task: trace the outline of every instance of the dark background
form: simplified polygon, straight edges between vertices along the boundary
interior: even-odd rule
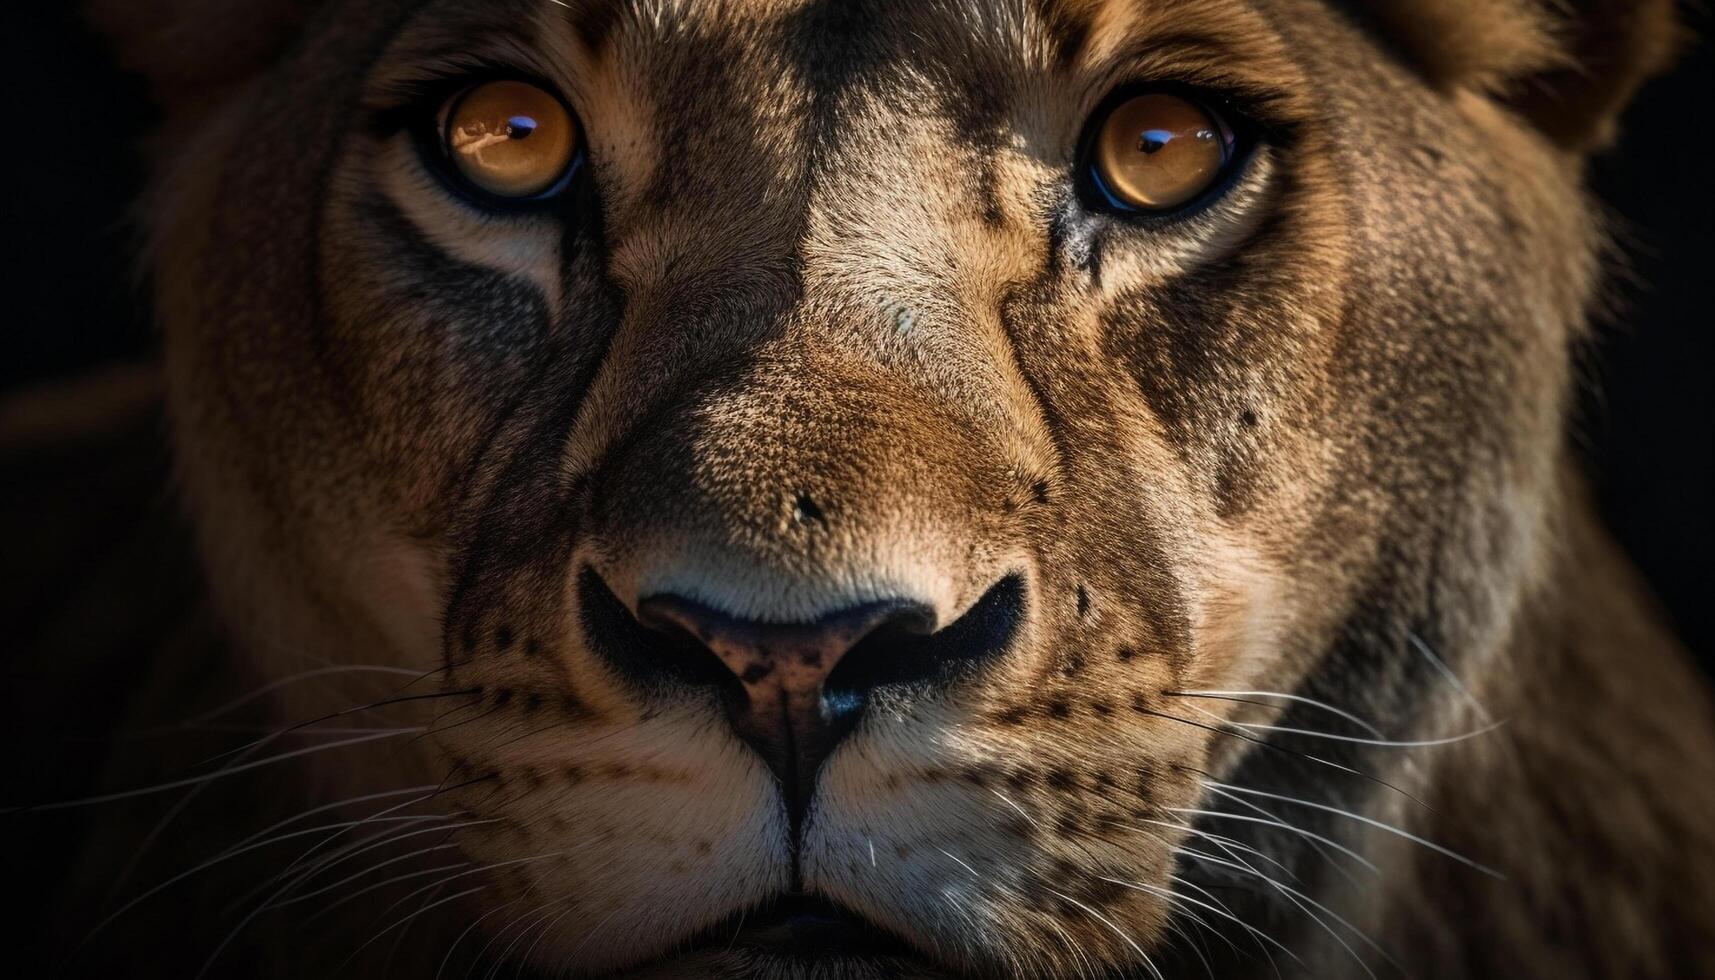
[[[1690,48],[1675,72],[1648,87],[1626,118],[1621,149],[1596,161],[1592,178],[1599,195],[1612,208],[1632,272],[1616,277],[1621,309],[1589,360],[1574,439],[1588,460],[1607,520],[1660,594],[1685,640],[1707,665],[1715,668],[1715,615],[1709,602],[1707,563],[1715,548],[1710,503],[1715,497],[1711,425],[1715,420],[1715,389],[1707,375],[1715,356],[1707,299],[1715,290],[1715,168],[1705,146],[1715,68],[1708,42]],[[3,155],[13,172],[4,187],[6,314],[0,325],[0,392],[73,373],[99,363],[148,356],[152,342],[144,297],[129,272],[135,232],[126,215],[142,179],[137,145],[152,115],[140,82],[114,72],[103,46],[80,25],[71,3],[14,4],[0,40],[9,106]],[[1701,37],[1711,34],[1711,16],[1691,13],[1691,27]]]

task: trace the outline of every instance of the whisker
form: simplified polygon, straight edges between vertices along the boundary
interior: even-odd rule
[[[235,763],[226,767],[204,780],[194,783],[175,805],[162,816],[131,855],[119,872],[107,898],[109,904],[115,900],[125,884],[146,855],[172,821],[190,805],[199,794],[211,784],[215,778],[241,770],[243,761],[269,743],[268,738],[253,743],[236,757]],[[379,735],[392,734],[403,729],[378,729],[363,733]],[[307,674],[323,674],[340,671],[340,668],[325,668]],[[298,675],[298,679],[308,675]],[[391,668],[376,668],[386,670]]]
[[[970,865],[955,855],[943,848],[937,848],[941,853],[958,864],[968,872],[980,883],[985,879]]]
[[[1168,874],[1168,880],[1183,888],[1194,890],[1218,907],[1231,913],[1230,907],[1209,890],[1181,876]],[[1283,980],[1278,963],[1266,945],[1254,936],[1247,936],[1262,954],[1278,980]],[[1237,946],[1221,932],[1215,930],[1215,934],[1237,953]],[[1288,955],[1297,960],[1297,957],[1288,950]]]
[[[200,783],[190,789],[168,812],[164,814],[134,851],[117,876],[104,904],[110,904],[116,901],[121,890],[147,853],[158,840],[172,820],[185,810],[203,790],[212,785],[212,781]],[[301,817],[327,809],[417,790],[409,789],[361,797],[317,808],[275,825],[276,828],[284,826]],[[258,742],[246,755],[239,756],[240,761],[266,744]],[[240,846],[271,831],[266,831],[240,842]],[[422,790],[434,790],[435,786],[424,786]]]
[[[1205,786],[1208,789],[1227,800],[1269,821],[1277,821],[1284,825],[1284,829],[1291,831],[1302,829],[1278,813],[1244,797],[1231,794],[1223,794],[1218,790]],[[1326,845],[1321,841],[1311,838],[1306,838],[1311,848],[1319,856],[1337,873],[1356,889],[1364,887],[1341,862],[1336,861],[1329,847],[1339,848],[1338,844],[1329,840]],[[1199,771],[1200,776],[1204,779],[1213,778]]]
[[[132,852],[118,872],[103,904],[110,905],[116,900],[140,864],[175,818],[183,812],[212,782],[203,782],[189,788],[159,819]],[[263,747],[259,745],[238,758],[240,762]]]
[[[1203,861],[1245,872],[1261,880],[1280,893],[1318,924],[1343,947],[1371,980],[1376,980],[1374,973],[1352,947],[1330,926],[1319,916],[1305,907],[1303,903],[1312,905],[1349,930],[1377,953],[1398,969],[1398,964],[1378,945],[1359,929],[1324,905],[1302,892],[1265,875],[1241,860],[1231,861],[1188,848],[1182,848],[1181,852]]]
[[[262,881],[232,903],[235,907],[247,905],[269,889],[286,882],[265,901],[264,905],[272,905],[276,900],[308,882],[327,861],[342,855],[349,855],[353,850],[378,841],[385,843],[422,833],[445,832],[445,826],[437,826],[422,830],[411,830],[414,825],[425,821],[420,817],[405,816],[384,818],[373,816],[344,826],[336,825],[335,833],[320,841],[313,843],[282,870]],[[300,872],[294,878],[293,870],[309,855],[314,853],[335,837],[359,826],[381,823],[396,824],[390,827],[384,827],[374,834],[337,849],[313,867]],[[437,814],[435,819],[442,820],[449,818]]]
[[[1502,873],[1434,842],[1370,817],[1328,805],[1265,791],[1206,781],[1210,787],[1243,794],[1247,794],[1303,806],[1348,818],[1416,843],[1502,881],[1507,880]]]
[[[1290,878],[1298,878],[1287,865],[1258,848],[1252,847],[1237,840],[1197,828],[1189,824],[1161,821],[1148,818],[1140,818],[1143,822],[1188,833],[1214,841],[1218,841],[1271,864],[1278,868]]]
[[[1047,923],[1059,937],[1066,947],[1070,951],[1077,957],[1081,968],[1078,976],[1099,976],[1100,970],[1078,944],[1075,938],[1057,923],[1049,919]]]
[[[357,804],[414,793],[418,793],[422,795],[399,806],[381,811],[383,814],[432,798],[440,784],[426,784],[403,789],[373,793],[321,805],[281,821],[250,836],[235,846],[241,846],[307,817]]]
[[[1236,691],[1212,690],[1164,691],[1168,696],[1206,698],[1220,700],[1238,701],[1243,703],[1260,704],[1245,698],[1263,697],[1276,698],[1317,708],[1341,718],[1367,731],[1376,738],[1385,738],[1386,734],[1374,725],[1357,715],[1321,701],[1299,695],[1279,692],[1242,690]]]
[[[461,711],[482,707],[484,702],[479,699],[451,709],[436,718],[434,722],[407,744],[413,744],[432,735],[443,735],[468,724],[478,722],[502,711],[501,707],[497,705],[488,707],[485,711],[446,727],[439,727],[441,719]]]
[[[265,888],[286,877],[304,861],[331,842],[351,830],[370,822],[372,818],[382,817],[433,798],[443,793],[451,792],[487,780],[492,776],[477,777],[451,786],[446,786],[446,780],[453,776],[449,772],[438,785],[431,787],[429,792],[420,797],[384,809],[357,823],[354,827],[340,830],[329,836],[327,840],[317,843],[293,860],[272,879],[261,887]],[[349,846],[334,852],[318,862],[317,870],[328,868],[328,861],[335,858],[343,851],[350,852]],[[248,901],[256,895],[254,890],[243,900]],[[374,836],[365,840],[375,840]]]
[[[357,673],[374,673],[406,676],[420,679],[420,672],[412,669],[375,665],[354,665],[317,668],[272,681],[248,693],[201,714],[191,717],[185,724],[195,724],[213,720],[280,689],[305,680],[331,675]]]
[[[338,710],[318,717],[286,726],[255,741],[265,744],[285,735],[351,714],[399,704],[450,697],[469,696],[477,692],[473,689],[392,697],[369,703]],[[203,765],[211,764],[231,755],[245,750],[255,743],[246,744],[218,754],[203,761]],[[413,728],[409,731],[421,731],[421,728]],[[398,729],[402,732],[408,729]]]
[[[281,896],[286,891],[283,889],[272,896],[268,902],[264,902],[257,905],[241,919],[214,950],[210,955],[197,975],[197,980],[201,980],[202,977],[206,976],[223,951],[236,939],[248,925],[251,922],[269,908],[271,902]],[[433,907],[433,904],[420,909],[409,918],[413,918],[429,908]],[[355,824],[360,824],[374,819],[372,814],[372,817],[366,818],[362,821],[356,821]],[[340,969],[335,971],[336,974],[342,970],[346,964],[342,963]],[[478,886],[473,892],[479,890],[485,886]],[[399,806],[410,805],[408,800],[407,803]],[[289,883],[287,888],[292,887]],[[350,962],[349,957],[346,963]],[[380,938],[378,934],[375,938]],[[352,954],[355,958],[356,953]],[[319,830],[325,828],[316,828]],[[461,894],[470,894],[468,892]]]
[[[1228,844],[1228,841],[1217,834],[1209,834],[1209,832],[1204,831],[1200,831],[1194,827],[1180,827],[1180,829],[1196,834],[1202,838],[1207,839],[1216,846],[1230,855],[1242,865],[1243,869],[1259,878],[1279,889],[1286,889],[1282,894],[1289,894],[1287,893],[1296,890],[1286,886],[1284,886],[1275,880],[1252,867],[1247,862],[1243,862],[1243,858],[1239,858]],[[1190,887],[1194,887],[1195,891],[1202,892],[1208,899],[1222,908],[1226,908],[1226,904],[1221,902],[1214,894],[1203,887],[1199,886],[1195,886],[1194,882],[1190,882],[1177,875],[1168,875],[1171,880],[1175,880],[1184,886]],[[1198,852],[1181,844],[1172,849],[1179,855],[1196,856],[1201,856],[1207,860],[1212,860],[1205,855],[1202,855]],[[1262,947],[1259,941],[1259,946],[1269,962],[1269,968],[1275,972],[1277,977],[1279,977],[1279,967],[1278,963],[1274,963],[1274,958],[1267,951],[1266,947]],[[1236,840],[1232,843],[1244,850],[1252,850],[1260,856],[1264,856],[1268,860],[1275,865],[1279,865],[1280,864],[1271,858],[1267,858],[1267,855],[1262,855],[1261,851],[1255,851],[1254,848],[1246,848],[1242,844],[1238,844]],[[1285,949],[1285,953],[1296,961],[1300,961],[1302,963],[1296,954],[1291,953],[1290,949]],[[1196,769],[1190,769],[1190,771],[1195,772],[1204,778],[1204,783],[1207,783],[1207,774],[1204,774]],[[1148,824],[1164,824],[1159,820],[1155,820],[1143,819]],[[1288,897],[1288,901],[1293,901],[1293,904],[1297,904],[1301,911],[1303,907],[1296,899]],[[1170,812],[1183,812],[1178,808],[1165,808]],[[1341,941],[1337,935],[1333,935],[1335,940],[1341,942],[1341,946],[1345,946],[1345,941]],[[1327,925],[1317,918],[1317,923],[1326,929],[1327,929]],[[1246,806],[1251,804],[1240,799],[1240,803],[1245,803]],[[1115,882],[1115,884],[1127,884],[1127,882]],[[1291,877],[1295,877],[1295,875],[1291,875],[1290,869],[1287,874]],[[1386,959],[1387,954],[1382,952],[1382,956]],[[1247,925],[1249,928],[1249,923],[1242,923],[1242,925]],[[1293,827],[1288,826],[1288,829],[1293,829]],[[1314,913],[1312,913],[1312,918],[1315,918]],[[1338,864],[1333,866],[1338,868]],[[1310,901],[1314,901],[1314,899],[1310,899]],[[1348,947],[1348,951],[1350,951],[1350,947]],[[1363,966],[1361,962],[1359,966]],[[1373,976],[1371,980],[1375,980]],[[1145,886],[1148,887],[1155,887],[1153,886]]]
[[[264,891],[290,878],[299,866],[340,837],[362,827],[378,823],[395,823],[399,824],[331,851],[277,890],[263,904],[270,904],[312,879],[315,875],[348,856],[378,844],[423,832],[445,830],[444,826],[422,831],[410,830],[411,821],[389,816],[438,795],[441,790],[437,785],[428,793],[383,809],[335,830],[300,853],[277,872],[241,897],[236,904],[248,904]],[[435,815],[443,819],[451,819],[443,815]]]
[[[467,936],[479,926],[481,922],[490,917],[500,913],[524,899],[518,898],[491,909],[476,917],[455,939],[453,943],[448,949],[436,972],[434,980],[440,980],[447,966],[458,947]]]
[[[475,707],[480,707],[485,703],[482,698],[478,697],[470,701],[447,709],[434,717],[429,726],[431,733],[438,733],[439,729],[437,727],[444,719],[461,711],[465,711]]]
[[[569,902],[566,908],[546,923],[538,933],[537,937],[526,950],[519,962],[522,970],[523,965],[528,964],[531,960],[537,947],[552,931],[555,926],[568,915],[575,911],[577,906]]]
[[[1345,772],[1391,790],[1427,810],[1431,808],[1419,798],[1397,786],[1369,773],[1316,756],[1284,747],[1242,731],[1235,731],[1224,722],[1220,725],[1212,725],[1140,707],[1136,709],[1141,713],[1184,724],[1213,733],[1241,739],[1261,747]]]
[[[380,973],[381,980],[385,980],[391,975],[391,966],[401,946],[415,924],[415,917],[404,928],[400,929],[389,949],[387,955],[384,959]],[[444,889],[437,889],[425,896],[424,902],[419,906],[419,910],[424,909]]]
[[[993,888],[1005,893],[1017,894],[1016,890],[1003,883],[997,883],[992,876],[986,878],[971,865],[944,848],[936,848],[940,853],[958,865],[979,885]],[[984,921],[967,907],[962,907],[954,900],[954,896],[943,891],[940,896],[956,920],[967,929],[975,930],[981,928]],[[1026,973],[1019,959],[1009,951],[1001,951],[1007,962],[1016,967],[1008,972],[1012,974]],[[1068,948],[1083,958],[1082,952],[1069,934],[1058,932]]]
[[[421,888],[405,896],[381,912],[378,918],[383,918],[399,906],[418,894],[436,885],[472,875],[496,869],[570,854],[583,848],[566,849],[552,852],[546,852],[522,858],[516,858],[475,867],[449,876],[441,881]]]
[[[282,908],[315,898],[376,872],[391,865],[439,851],[456,848],[457,844],[438,844],[430,847],[417,850],[382,861],[321,888],[274,903],[273,908]],[[435,870],[452,870],[455,866],[444,866]],[[393,843],[402,838],[396,837],[386,843]],[[427,873],[419,871],[410,876],[415,876]],[[447,828],[434,828],[442,831]]]
[[[104,929],[131,909],[175,884],[226,861],[252,851],[298,837],[320,833],[335,825],[322,825],[260,840],[252,838],[158,884],[134,898],[110,914],[89,931],[74,950],[73,957]]]
[[[1271,936],[1241,919],[1224,906],[1220,906],[1199,900],[1167,888],[1136,882],[1130,882],[1105,876],[1097,875],[1100,880],[1164,899],[1170,902],[1186,902],[1215,914],[1224,919],[1233,922],[1248,933],[1276,948],[1302,965],[1302,961],[1285,945]]]
[[[558,719],[540,727],[522,732],[514,737],[506,739],[494,745],[492,750],[497,751],[529,738],[533,738],[556,729],[566,727],[568,722],[563,719]]]
[[[472,866],[468,860],[397,875],[369,885],[342,897],[304,921],[308,924],[317,920],[337,908],[368,894],[395,884],[435,873],[468,869]],[[454,874],[413,891],[402,900],[389,907],[389,911],[413,897],[426,891],[431,893],[459,876]],[[277,909],[292,902],[273,903],[268,907]],[[414,852],[407,857],[419,857],[424,852]]]
[[[384,928],[359,947],[332,972],[337,977],[365,949],[394,929],[406,924],[434,908],[468,896],[484,890],[488,885],[478,885],[471,888],[424,905],[402,919]]]
[[[584,938],[569,952],[567,959],[574,958],[590,940],[618,914],[620,908],[616,908],[605,916],[585,934]]]
[[[991,792],[1015,811],[1035,828],[1041,829],[1041,824],[1031,815],[1015,802],[997,789],[991,789]]]
[[[1218,819],[1227,819],[1244,822],[1271,826],[1332,847],[1347,855],[1374,873],[1380,874],[1379,868],[1356,851],[1324,836],[1278,819],[1270,819],[1222,811],[1193,808],[1165,808],[1170,811],[1192,816],[1203,816]]]
[[[1260,850],[1218,835],[1183,824],[1178,824],[1145,818],[1142,822],[1167,828],[1179,830],[1250,853],[1280,868],[1291,878],[1296,880],[1296,876],[1283,864]],[[1196,891],[1233,919],[1238,920],[1229,907],[1210,891],[1184,878],[1169,874],[1168,878],[1186,888]],[[1273,972],[1279,977],[1280,971],[1267,947],[1257,941],[1257,946],[1269,963]],[[1236,946],[1222,933],[1209,927],[1198,917],[1192,916],[1192,920],[1208,929],[1237,952]],[[1177,854],[1179,846],[1159,835],[1153,835]],[[1136,883],[1145,889],[1159,888],[1142,883]],[[1240,922],[1241,926],[1249,928],[1247,923]],[[1167,896],[1171,898],[1173,893],[1167,892]]]
[[[1249,723],[1230,723],[1250,730],[1269,731],[1364,745],[1393,748],[1414,748],[1443,746],[1470,740],[1495,731],[1504,725],[1505,721],[1493,723],[1477,730],[1443,738],[1415,740],[1380,740],[1346,736],[1298,728]]]
[[[477,970],[481,969],[490,949],[509,931],[534,913],[546,907],[552,903],[545,903],[511,917],[497,929],[492,931],[487,940],[478,951],[471,965],[465,972],[465,979],[469,980]]]
[[[407,839],[427,834],[449,835],[457,830],[496,821],[471,821],[410,830],[403,828],[393,828],[352,843],[325,856],[323,860],[304,870],[287,882],[265,902],[269,907],[278,908],[296,903],[302,896],[296,896],[288,900],[283,899],[327,870],[363,853],[395,844]],[[252,900],[261,892],[281,882],[292,874],[289,867],[240,899],[242,903]],[[365,889],[331,903],[320,909],[305,922],[313,922],[358,896],[372,889]],[[361,872],[369,874],[378,865]]]
[[[1493,718],[1452,669],[1416,632],[1408,631],[1407,639],[1422,656],[1428,661],[1474,710],[1482,721],[1492,724]]]
[[[1041,824],[1017,803],[997,789],[990,789],[992,793],[1016,812],[1034,827],[1041,829]],[[1165,980],[1158,966],[1127,936],[1121,933],[1121,938],[1126,939],[1144,958],[1144,964],[1159,980]],[[1088,848],[1079,843],[1077,847],[1094,866],[1099,866],[1101,862]],[[1088,908],[1068,896],[1062,896],[1075,905]],[[1096,914],[1093,909],[1089,909],[1092,914]]]
[[[1171,937],[1183,941],[1203,966],[1207,980],[1216,980],[1214,969],[1206,954],[1207,947],[1201,942],[1200,934],[1183,927],[1185,923],[1190,923],[1202,931],[1211,933],[1232,945],[1226,936],[1209,924],[1202,916],[1179,908],[1169,922],[1167,933]],[[1238,949],[1234,946],[1235,954]]]
[[[1145,818],[1137,818],[1142,823],[1186,833],[1247,853],[1277,867],[1292,880],[1297,880],[1297,876],[1283,863],[1263,851],[1233,839],[1194,827],[1188,824]],[[1208,900],[1223,909],[1228,908],[1215,894],[1193,882],[1168,874],[1169,879],[1178,882],[1202,895]],[[1180,845],[1161,834],[1152,832],[1151,836],[1176,854]]]
[[[1505,722],[1497,722],[1476,730],[1442,738],[1415,740],[1397,740],[1382,738],[1368,738],[1330,733],[1309,729],[1265,724],[1227,721],[1214,713],[1191,705],[1191,709],[1212,718],[1217,723],[1255,731],[1275,732],[1348,743],[1393,748],[1412,748],[1441,746],[1465,741],[1482,736],[1502,727]]]
[[[133,729],[114,731],[98,735],[70,733],[54,736],[55,740],[76,743],[121,744],[196,733],[271,733],[277,730],[264,726],[218,725],[208,723],[265,694],[268,690],[258,690],[209,711],[182,720]],[[316,675],[359,671],[397,673],[414,677],[419,681],[425,676],[414,670],[366,665],[319,668],[270,683],[266,688],[273,690],[292,682]]]
[[[1138,943],[1109,919],[1098,911],[1074,898],[1048,886],[1043,886],[1046,891],[1086,912],[1106,927],[1130,946],[1139,956],[1143,964],[1157,980],[1166,980],[1165,976],[1154,962]]]
[[[305,737],[362,734],[404,730],[398,727],[377,726],[323,727],[283,730],[264,725],[220,724],[178,726],[172,729],[141,733],[128,739],[136,741],[180,735],[195,734],[230,734],[272,736],[276,737],[299,736]],[[256,739],[238,750],[234,750],[203,760],[203,765],[247,748],[254,748],[274,739]]]
[[[223,769],[214,773],[174,780],[141,788],[50,803],[14,807],[0,810],[0,814],[11,814],[28,812],[49,812],[142,797],[202,783],[311,754],[357,745],[397,736],[400,732],[391,731],[345,739],[337,742],[306,747]]]
[[[484,980],[493,980],[508,961],[509,956],[518,943],[523,940],[536,925],[548,921],[557,907],[571,904],[569,899],[556,899],[545,903],[520,918],[521,925],[516,936],[504,947],[496,958],[494,965],[484,974]],[[499,933],[502,935],[508,930],[504,929]]]

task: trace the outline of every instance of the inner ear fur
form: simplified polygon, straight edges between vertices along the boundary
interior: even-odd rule
[[[218,101],[224,90],[268,66],[285,51],[322,0],[89,0],[85,15],[115,46],[121,67],[148,78],[158,99],[170,112]]]
[[[1355,5],[1424,76],[1443,89],[1467,88],[1488,92],[1512,106],[1557,144],[1574,151],[1597,150],[1612,141],[1617,117],[1641,84],[1668,67],[1682,40],[1672,0],[1356,0]]]

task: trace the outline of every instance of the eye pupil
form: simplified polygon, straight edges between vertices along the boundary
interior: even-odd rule
[[[1111,204],[1125,211],[1158,212],[1176,208],[1197,198],[1215,183],[1229,163],[1232,135],[1211,112],[1187,98],[1165,93],[1144,93],[1118,102],[1102,121],[1091,148],[1090,167],[1098,185]]]
[[[563,186],[578,158],[578,127],[571,114],[556,96],[538,86],[521,81],[505,79],[480,83],[462,92],[444,110],[443,149],[452,168],[470,189],[495,198],[523,201],[549,196]]]

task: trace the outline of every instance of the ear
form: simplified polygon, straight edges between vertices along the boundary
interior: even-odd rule
[[[1445,89],[1468,88],[1489,92],[1512,106],[1556,143],[1574,152],[1599,149],[1612,141],[1617,117],[1640,85],[1666,68],[1682,42],[1672,0],[1356,0],[1365,13],[1434,84]]]
[[[321,0],[89,0],[87,12],[91,22],[115,44],[122,68],[146,76],[166,110],[175,112],[217,100],[225,89],[268,66],[284,52]]]

